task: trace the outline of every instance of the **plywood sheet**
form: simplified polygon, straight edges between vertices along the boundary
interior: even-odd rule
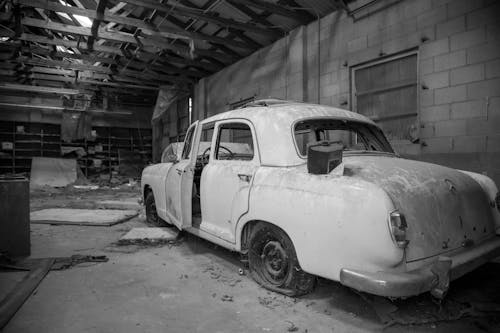
[[[77,163],[75,159],[48,158],[46,157],[33,157],[32,162],[30,178],[30,186],[32,187],[44,186],[63,187],[73,183],[77,180]]]
[[[178,236],[179,232],[176,228],[164,228],[154,227],[150,228],[144,227],[139,228],[133,228],[127,233],[119,239],[119,244],[123,245],[127,244],[148,243],[146,242],[155,243],[167,243],[176,240]]]
[[[30,215],[31,223],[42,224],[82,225],[97,226],[108,226],[123,222],[130,219],[138,214],[137,210],[121,210],[99,209],[80,209],[58,208],[53,208],[51,209],[45,209],[33,212]]]

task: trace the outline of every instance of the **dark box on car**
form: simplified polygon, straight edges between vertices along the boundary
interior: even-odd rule
[[[338,143],[333,143],[324,142],[315,144],[308,147],[308,155],[307,162],[308,172],[312,174],[328,174],[339,165],[342,161],[342,157],[343,145]]]

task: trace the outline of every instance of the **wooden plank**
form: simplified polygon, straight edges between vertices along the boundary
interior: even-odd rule
[[[111,78],[115,77],[120,77],[120,74],[126,75],[137,78],[141,78],[145,81],[152,80],[173,82],[192,83],[196,82],[192,79],[184,76],[179,76],[165,75],[157,73],[140,72],[128,69],[120,69],[114,72],[108,68],[104,68],[99,66],[84,65],[61,61],[49,60],[37,60],[24,57],[21,57],[13,61],[34,66],[59,67],[65,69],[69,69],[83,71],[87,71],[106,74],[113,75]],[[57,73],[57,68],[48,74],[67,74],[64,72]]]
[[[0,301],[0,330],[5,326],[34,291],[50,270],[55,260],[51,257],[46,259],[38,259],[35,265],[25,277]]]
[[[235,20],[221,17],[209,13],[205,13],[195,8],[185,6],[180,4],[172,5],[163,4],[147,0],[121,0],[124,2],[135,5],[152,9],[165,13],[173,13],[190,18],[194,17],[204,21],[209,22],[224,27],[228,27],[245,31],[249,31],[264,35],[270,35],[274,37],[280,37],[283,35],[278,31],[276,29],[260,27],[252,24],[240,22]]]
[[[48,93],[71,95],[81,94],[80,90],[73,89],[59,88],[48,87],[40,86],[34,86],[18,84],[6,83],[0,83],[0,90],[6,90],[25,91],[29,92]]]
[[[190,57],[190,49],[187,47],[175,45],[163,38],[155,37],[155,38],[134,37],[133,35],[120,32],[110,32],[100,28],[98,32],[98,37],[109,40],[124,43],[128,43],[138,45],[142,48],[144,47],[149,52],[153,53],[159,49],[166,50],[170,50],[180,54],[185,57]],[[81,27],[25,17],[21,19],[22,24],[35,27],[84,36],[92,37],[93,35],[91,28]],[[215,58],[225,62],[230,62],[235,60],[235,58],[223,53],[219,52],[201,49],[194,49],[193,54],[200,56],[206,56]],[[87,50],[93,50],[93,44],[87,43]]]
[[[79,43],[76,41],[57,38],[52,39],[47,37],[24,33],[18,37],[19,40],[50,45],[58,45],[74,49],[85,49],[86,42]],[[167,55],[162,55],[160,59],[178,64],[196,67],[212,72],[220,70],[223,66],[220,66],[200,60],[195,60]],[[94,45],[94,51],[116,55],[123,56],[123,52],[117,48],[101,45]],[[142,51],[137,55],[143,60],[150,61],[158,57],[157,55]]]
[[[130,115],[134,114],[131,112],[109,111],[97,109],[90,109],[84,110],[80,109],[68,108],[59,106],[37,105],[30,104],[26,104],[6,103],[0,102],[0,109],[4,109],[1,107],[12,108],[16,108],[16,110],[21,110],[24,108],[29,109],[27,110],[34,109],[53,110],[57,110],[64,111],[62,110],[71,111],[83,112],[94,113],[107,113],[119,115]]]
[[[14,61],[18,62],[28,64],[36,66],[57,67],[68,69],[79,70],[83,71],[84,70],[96,72],[100,73],[113,74],[112,70],[108,68],[100,66],[94,66],[90,65],[78,64],[67,61],[47,60],[37,59],[33,59],[25,57],[20,57]]]
[[[245,42],[236,41],[232,39],[208,35],[201,33],[188,31],[165,26],[158,28],[142,20],[119,15],[115,15],[109,10],[105,10],[102,20],[135,27],[139,29],[146,35],[150,35],[168,38],[186,38],[211,42],[229,45],[235,47],[249,49],[254,49],[252,46]],[[53,11],[85,16],[91,19],[96,19],[98,16],[96,12],[91,10],[79,8],[71,6],[66,6],[59,4],[41,0],[19,0],[19,3],[25,6],[35,7]]]

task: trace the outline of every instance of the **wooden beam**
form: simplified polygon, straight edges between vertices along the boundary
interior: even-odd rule
[[[50,60],[32,59],[24,57],[21,57],[13,61],[34,66],[57,67],[67,69],[100,73],[111,75],[126,75],[137,78],[141,78],[146,81],[151,80],[155,80],[160,82],[189,83],[194,83],[196,80],[183,76],[178,76],[166,75],[157,73],[141,72],[128,69],[119,69],[115,72],[108,68],[97,66],[78,64],[69,62]]]
[[[141,20],[120,15],[116,15],[112,14],[111,10],[106,10],[102,16],[102,20],[135,27],[141,30],[143,34],[167,38],[183,37],[192,39],[218,43],[229,45],[235,47],[247,49],[254,49],[252,46],[245,42],[235,41],[231,39],[222,37],[217,37],[196,32],[190,32],[182,29],[178,29],[170,27],[164,27],[158,28]],[[95,11],[88,10],[70,6],[66,6],[42,0],[18,0],[22,5],[39,8],[52,11],[85,16],[92,19],[96,19],[98,16]]]
[[[67,58],[83,60],[95,63],[96,62],[104,63],[112,65],[116,65],[118,63],[112,58],[86,55],[82,54],[78,54],[66,52],[55,51],[51,49],[35,46],[22,46],[21,44],[0,42],[0,49],[5,50],[12,50],[12,52],[20,52],[24,54],[33,54],[45,56],[49,56],[52,58]]]
[[[148,0],[122,0],[120,1],[139,6],[154,9],[164,13],[172,13],[190,18],[194,17],[223,27],[228,27],[245,31],[249,31],[260,34],[269,35],[276,37],[279,37],[283,34],[275,29],[265,28],[250,24],[237,21],[232,19],[224,18],[208,13],[206,13],[202,10],[178,4],[174,5],[161,4],[161,3]]]
[[[109,32],[99,28],[98,36],[101,38],[124,43],[134,44],[152,53],[159,49],[174,51],[188,58],[191,50],[187,47],[174,45],[163,38],[154,38],[134,37],[133,35],[120,32]],[[89,28],[63,24],[25,17],[21,19],[22,24],[30,26],[84,36],[92,37],[93,33]],[[200,56],[207,56],[222,60],[226,62],[234,61],[234,58],[223,53],[200,49],[195,49],[193,54]],[[92,52],[93,49],[93,44],[87,43],[87,49]]]
[[[294,10],[289,9],[283,6],[278,5],[270,2],[258,0],[230,0],[237,3],[238,3],[256,8],[267,10],[275,14],[293,19],[301,24],[305,24],[309,22],[307,16]]]
[[[85,71],[83,70],[89,71],[108,74],[113,74],[112,70],[106,67],[89,65],[79,64],[67,61],[63,61],[42,59],[35,59],[24,57],[20,57],[15,61],[22,63],[36,66],[55,67],[60,67],[60,68],[76,70]]]
[[[0,83],[0,90],[9,90],[22,91],[42,93],[49,93],[69,95],[73,95],[80,94],[80,90],[73,89],[59,88],[48,87],[40,86],[35,86],[18,84],[6,83]]]
[[[99,27],[104,15],[105,7],[106,9],[107,0],[99,0],[98,5],[95,12],[96,13],[96,17],[94,19],[92,23],[91,29],[91,35],[88,39],[88,45],[89,51],[93,49],[94,42],[98,37]]]
[[[95,85],[103,86],[107,86],[127,88],[141,89],[148,90],[158,90],[158,85],[154,86],[148,85],[142,85],[126,83],[114,82],[99,81],[86,78],[79,78],[76,84],[81,83]],[[56,81],[60,82],[75,83],[75,77],[66,77],[58,75],[34,74],[32,74],[27,76],[32,79],[39,80]]]
[[[52,39],[47,37],[24,33],[17,39],[21,40],[36,43],[65,46],[66,48],[83,49],[84,43],[78,43],[77,41],[67,40],[56,38]],[[194,60],[168,55],[162,55],[160,59],[174,63],[188,66],[197,67],[204,69],[210,72],[214,72],[219,70],[223,67],[214,64],[198,60]],[[102,45],[94,45],[94,51],[106,53],[121,56],[123,56],[122,51],[115,48]],[[144,52],[140,52],[140,58],[146,61],[154,59],[157,55]]]
[[[6,103],[0,102],[0,109],[4,109],[1,107],[9,107],[19,109],[25,108],[29,110],[32,109],[55,110],[66,111],[73,111],[91,113],[102,113],[118,115],[132,115],[132,112],[113,111],[109,111],[98,109],[89,109],[85,110],[81,109],[68,108],[60,106],[35,105],[29,104]]]

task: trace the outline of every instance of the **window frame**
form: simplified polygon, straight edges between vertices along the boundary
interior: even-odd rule
[[[210,163],[232,163],[236,162],[251,163],[260,163],[260,155],[258,147],[258,143],[255,130],[253,124],[249,121],[245,119],[235,118],[237,119],[228,119],[216,123],[213,138],[212,146],[213,148],[210,153]],[[223,159],[217,159],[215,155],[219,145],[220,137],[221,127],[227,124],[231,124],[234,123],[243,124],[249,127],[252,136],[253,150],[253,157],[251,160],[231,159],[233,160]]]
[[[384,132],[377,124],[373,125],[373,124],[362,121],[349,118],[339,117],[308,117],[306,118],[298,119],[293,122],[291,126],[291,135],[295,150],[298,156],[302,159],[307,160],[307,154],[302,156],[300,147],[298,145],[295,135],[295,129],[297,125],[301,122],[307,121],[322,120],[336,120],[349,122],[349,121],[361,123],[365,124],[368,126],[373,126],[379,130],[389,145],[389,148],[394,152],[370,151],[366,152],[394,155],[396,155],[394,148],[391,143],[387,138]],[[354,134],[356,142],[358,140],[356,134]]]
[[[381,92],[397,88],[402,88],[412,86],[416,86],[416,91],[415,112],[407,113],[401,113],[385,116],[366,116],[370,119],[375,122],[390,120],[396,118],[401,118],[415,116],[416,118],[416,123],[418,130],[420,127],[420,120],[419,116],[420,104],[420,94],[419,55],[418,49],[412,49],[371,61],[366,62],[350,67],[350,85],[351,83],[350,95],[352,111],[360,114],[357,103],[358,96],[356,88],[356,71],[358,70],[367,68],[413,56],[416,56],[416,77],[415,81],[409,81],[399,85],[387,87],[383,87],[379,89],[375,89],[370,93]],[[390,142],[395,140],[389,140]]]
[[[196,137],[196,133],[197,123],[193,123],[188,129],[185,136],[184,145],[180,160],[189,160],[191,156],[190,156],[193,149],[195,137]],[[191,134],[191,138],[189,138],[190,133]],[[185,150],[189,148],[188,152]],[[188,144],[189,139],[191,142]]]

